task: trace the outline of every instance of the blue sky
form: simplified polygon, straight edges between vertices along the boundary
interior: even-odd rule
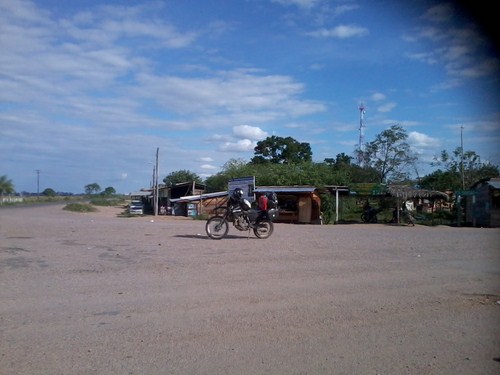
[[[419,155],[419,174],[430,173],[429,161],[442,150],[452,151],[460,145],[462,131],[464,149],[477,151],[483,160],[499,164],[499,61],[488,34],[455,2],[420,1],[247,0],[119,1],[0,0],[0,175],[7,175],[18,191],[37,192],[37,169],[39,173],[40,191],[48,187],[61,192],[83,193],[85,185],[96,182],[104,189],[109,186],[124,194],[150,186],[157,147],[159,151],[159,178],[184,168],[204,178],[217,173],[229,159],[251,160],[256,142],[273,135],[310,143],[315,162],[334,157],[339,153],[352,154],[359,141],[359,105],[364,102],[364,140],[369,143],[377,134],[396,123],[406,128],[411,146]]]

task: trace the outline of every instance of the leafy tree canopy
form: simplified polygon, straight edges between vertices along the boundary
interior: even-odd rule
[[[2,175],[1,177],[0,175],[0,195],[6,195],[14,193],[14,186],[12,182],[6,175]]]
[[[206,179],[207,190],[211,192],[227,190],[228,181],[233,178],[249,176],[255,176],[257,185],[276,185],[280,186],[293,185],[313,185],[317,186],[328,185],[345,185],[349,183],[350,175],[343,170],[334,170],[329,164],[325,163],[304,162],[291,164],[282,164],[270,163],[260,164],[246,163],[239,159],[233,159],[224,165],[223,170],[215,175]]]
[[[392,125],[391,127],[376,135],[375,140],[366,144],[363,150],[357,149],[356,152],[364,167],[370,167],[378,172],[378,183],[385,183],[402,181],[408,178],[408,169],[413,166],[416,160],[416,156],[412,153],[409,145],[406,141],[408,137],[406,130],[399,125]]]
[[[251,160],[251,164],[264,164],[268,163],[281,164],[292,164],[302,162],[308,162],[312,161],[312,151],[309,143],[301,143],[291,137],[285,137],[271,136],[262,141],[259,141],[254,149],[254,156]]]
[[[101,190],[101,187],[96,183],[90,183],[92,184],[85,185],[84,190],[87,195],[89,195],[97,193]]]
[[[339,153],[341,154],[337,154],[335,159],[331,158],[325,158],[324,161],[327,164],[335,168],[336,169],[341,169],[344,167],[350,166],[353,159],[353,157],[349,156],[344,153]]]
[[[42,193],[42,195],[49,197],[53,197],[57,195],[55,191],[51,188],[46,188]]]
[[[420,184],[423,188],[438,190],[459,190],[463,188],[468,189],[475,183],[480,180],[499,176],[499,167],[488,162],[483,163],[479,155],[474,151],[464,151],[462,157],[462,147],[457,147],[454,151],[450,153],[444,149],[439,156],[435,157],[431,165],[441,167],[441,168],[425,176],[421,179]]]
[[[176,184],[186,182],[190,182],[194,181],[197,183],[203,183],[202,179],[195,173],[192,172],[188,170],[180,170],[169,173],[163,180],[166,186],[171,187]]]
[[[102,193],[100,194],[105,195],[112,195],[116,194],[116,190],[113,187],[109,186],[111,187],[106,187]]]

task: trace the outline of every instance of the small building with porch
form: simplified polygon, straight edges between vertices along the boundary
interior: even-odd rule
[[[500,227],[500,177],[485,179],[479,181],[472,186],[470,190],[468,190],[472,193],[466,196],[466,222],[476,227]]]
[[[254,194],[272,192],[276,193],[278,200],[279,215],[275,222],[290,223],[317,224],[321,224],[321,200],[317,188],[313,186],[300,186],[259,186],[254,189]]]

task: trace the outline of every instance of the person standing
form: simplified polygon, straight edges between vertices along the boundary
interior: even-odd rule
[[[261,193],[261,194],[258,201],[258,205],[260,210],[267,211],[268,207],[268,199],[265,193]]]

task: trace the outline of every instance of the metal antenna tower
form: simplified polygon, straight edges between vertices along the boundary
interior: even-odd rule
[[[363,103],[362,101],[359,107],[360,114],[359,133],[359,137],[358,150],[360,151],[358,154],[358,162],[360,165],[364,162],[363,161],[362,151],[364,151],[364,127],[365,129],[364,120],[365,108]]]

